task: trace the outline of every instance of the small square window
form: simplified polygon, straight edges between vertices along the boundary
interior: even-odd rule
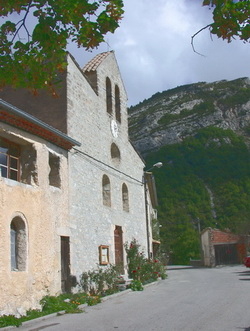
[[[99,257],[100,265],[105,265],[109,264],[109,246],[105,245],[100,245],[99,248]]]

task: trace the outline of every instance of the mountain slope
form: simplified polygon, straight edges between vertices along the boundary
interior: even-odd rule
[[[144,155],[167,144],[182,142],[185,137],[195,134],[199,129],[210,126],[214,126],[225,129],[230,129],[243,135],[250,122],[250,78],[241,78],[233,81],[220,81],[212,83],[199,83],[182,86],[156,94],[150,98],[129,109],[129,130],[131,139],[137,149]]]
[[[250,230],[250,153],[249,149],[250,125],[250,81],[246,77],[229,82],[225,81],[207,84],[200,83],[179,87],[175,89],[156,94],[138,105],[129,109],[129,117],[131,140],[145,159],[148,167],[159,161],[163,162],[163,167],[159,169],[155,168],[153,172],[156,180],[159,204],[158,211],[158,219],[160,224],[161,248],[163,252],[170,256],[172,264],[188,264],[191,259],[196,259],[200,257],[200,250],[199,231],[207,227],[215,227],[223,230],[228,228],[235,233],[247,234]]]

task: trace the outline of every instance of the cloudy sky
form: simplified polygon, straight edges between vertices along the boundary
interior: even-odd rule
[[[229,80],[241,77],[250,77],[250,44],[245,44],[240,41],[234,41],[229,44],[225,41],[219,40],[215,37],[211,38],[208,30],[203,31],[195,38],[194,43],[196,50],[204,56],[194,53],[191,46],[191,36],[203,27],[211,22],[211,12],[208,7],[202,7],[202,0],[124,0],[125,13],[119,28],[114,33],[107,36],[107,44],[103,44],[96,50],[90,53],[73,46],[68,48],[81,67],[97,53],[109,50],[114,50],[128,95],[128,105],[134,105],[155,93],[186,84],[204,81],[208,82],[225,79]]]

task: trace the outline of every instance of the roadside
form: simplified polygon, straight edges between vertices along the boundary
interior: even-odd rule
[[[110,331],[116,329],[120,331],[214,331],[247,331],[250,326],[250,317],[249,313],[250,299],[249,293],[250,273],[244,266],[237,265],[213,268],[188,268],[181,266],[168,268],[168,279],[159,281],[139,292],[129,291],[117,296],[112,296],[101,304],[87,307],[82,314],[67,314],[55,317],[18,328],[18,331],[38,331],[42,330],[51,331]]]

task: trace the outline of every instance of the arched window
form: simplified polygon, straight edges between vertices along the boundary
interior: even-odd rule
[[[103,175],[102,182],[102,186],[103,200],[103,204],[106,206],[111,207],[111,190],[109,177],[107,175]]]
[[[26,267],[27,251],[27,236],[25,223],[22,219],[21,217],[15,217],[12,221],[10,227],[11,248],[10,246],[11,254],[11,270],[14,271],[25,271]]]
[[[115,111],[116,119],[120,124],[121,122],[121,112],[120,95],[120,91],[118,86],[116,84],[115,89]]]
[[[129,202],[128,189],[126,184],[124,183],[123,182],[122,189],[122,195],[123,209],[124,211],[129,212]]]
[[[112,114],[112,95],[111,82],[109,78],[107,76],[106,81],[106,104],[107,112],[110,114]]]
[[[119,161],[120,163],[120,151],[118,147],[115,143],[112,143],[111,146],[111,156],[112,160],[118,163]]]

